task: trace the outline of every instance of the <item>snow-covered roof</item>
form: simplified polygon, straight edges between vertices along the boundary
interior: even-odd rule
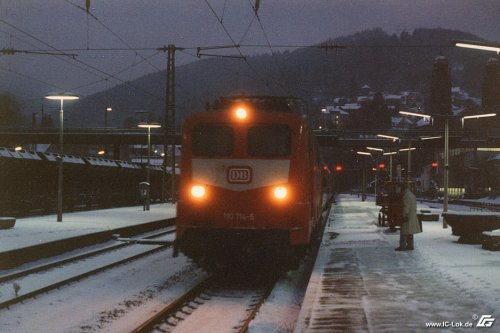
[[[331,106],[326,106],[325,108],[327,113],[340,113],[342,115],[348,115],[348,113],[343,110],[342,109],[341,107]]]
[[[339,107],[343,110],[357,110],[361,109],[361,106],[357,103],[349,103]]]
[[[116,162],[111,160],[104,159],[91,157],[86,157],[86,160],[92,165],[96,166],[100,166],[117,167],[118,166]]]
[[[500,154],[498,154],[494,156],[489,158],[488,161],[496,161],[500,160]]]
[[[41,160],[41,158],[34,152],[21,150],[19,153],[24,159],[37,160]]]
[[[142,168],[138,165],[134,163],[130,163],[126,161],[116,161],[117,164],[121,167],[129,169],[140,169]]]
[[[391,94],[387,94],[389,95],[384,95],[384,99],[387,100],[401,100],[402,96],[401,95]]]
[[[406,117],[401,117],[397,116],[395,117],[391,117],[391,122],[393,127],[407,127],[414,124],[414,123],[410,118]]]
[[[0,147],[0,157],[8,158],[12,158],[12,156],[7,148],[4,148]]]
[[[370,99],[370,97],[366,96],[358,96],[357,99],[358,103],[359,102],[369,101]]]

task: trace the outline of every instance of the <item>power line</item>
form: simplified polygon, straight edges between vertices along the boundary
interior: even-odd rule
[[[96,67],[92,65],[86,63],[78,59],[72,59],[77,63],[81,64],[98,72],[106,76],[102,78],[104,79],[113,78],[118,81],[131,87],[137,90],[142,91],[148,95],[157,98],[162,99],[150,92],[146,91],[140,87],[136,87],[129,82],[123,80]],[[9,23],[2,19],[0,21],[13,29],[22,33],[26,35],[51,49],[67,55],[66,53],[59,49],[42,40],[31,34],[19,28],[14,25]],[[95,72],[91,74],[98,76]],[[72,65],[74,63],[68,62]]]
[[[99,20],[100,19],[90,12],[88,7],[84,8],[76,4],[75,4],[68,0],[63,0],[70,4],[80,9],[86,13],[87,17],[89,16],[96,20],[97,22],[114,36],[121,42],[130,50],[136,52],[138,51],[136,50],[130,46],[127,42],[116,33],[112,30],[109,27]],[[157,70],[160,71],[160,69],[150,62],[145,58],[141,55],[137,54],[150,65]]]
[[[251,0],[248,0],[251,7],[252,7],[254,14],[254,18],[257,18],[259,24],[270,51],[273,60],[280,72],[283,72],[282,68],[278,62],[275,57],[275,53],[263,25],[259,15],[258,12],[260,5],[260,1],[256,0],[255,5],[255,7],[252,3]],[[288,91],[290,95],[295,95],[291,93],[292,89],[285,83],[286,90]]]
[[[51,87],[57,89],[64,91],[65,89],[60,87],[53,84],[22,73],[16,71],[9,68],[5,68],[0,66],[0,70],[14,74],[24,78],[39,82],[43,84]],[[38,100],[38,98],[22,98],[29,101],[32,100]]]
[[[238,52],[252,72],[256,75],[256,79],[260,80],[264,84],[268,87],[269,87],[269,85],[267,81],[263,79],[261,75],[258,72],[248,61],[246,57],[242,52],[240,48],[240,45],[237,44],[234,39],[231,35],[221,19],[218,16],[214,9],[210,4],[208,0],[205,0],[205,2],[208,6],[227,35]],[[283,89],[282,85],[280,88]],[[280,86],[279,83],[278,86]]]
[[[103,82],[108,81],[108,78],[102,78],[102,79],[91,82],[77,87],[73,88],[75,90],[90,86]],[[113,75],[117,75],[122,73],[146,61],[146,59],[143,59],[127,67],[126,67],[119,71],[113,74]],[[156,53],[148,57],[147,59],[151,58],[160,53],[158,52],[156,52]]]
[[[258,21],[262,31],[272,55],[274,55],[274,52],[269,39],[261,21],[258,11],[260,4],[258,0],[256,2],[255,7],[252,3],[251,0],[248,0],[250,5],[252,8],[254,12],[254,17],[257,18]]]
[[[1,50],[0,48],[0,53],[6,55],[12,55],[17,53],[26,54],[48,55],[68,56],[74,59],[77,55],[77,54],[57,53],[52,52],[48,51],[38,51],[26,50],[22,50],[11,48],[2,48]]]
[[[250,22],[245,31],[240,40],[240,44],[239,42],[240,45],[246,37],[246,36],[250,30],[250,29],[252,26],[254,21],[257,16],[258,15],[254,14],[251,21]]]
[[[268,48],[272,49],[283,48],[299,48],[310,49],[325,48],[325,44],[331,46],[335,45],[339,48],[353,49],[360,48],[453,48],[453,45],[445,44],[372,44],[368,45],[360,44],[343,44],[341,45],[333,43],[323,43],[311,45],[299,44],[273,44],[266,42],[266,44],[238,44],[229,46],[232,48]],[[111,47],[113,48],[60,48],[59,50],[63,52],[89,52],[100,51],[104,52],[125,51],[131,50],[128,48]],[[195,50],[199,49],[203,50],[210,49],[218,49],[228,47],[228,46],[215,46],[206,45],[204,46],[187,46],[181,47],[185,50]],[[132,50],[139,51],[153,51],[157,50],[157,47],[136,47]],[[37,49],[37,51],[52,51],[48,49]],[[26,50],[30,52],[34,50]]]

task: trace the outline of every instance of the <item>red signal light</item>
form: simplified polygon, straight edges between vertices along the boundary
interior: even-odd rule
[[[343,169],[342,165],[336,165],[335,167],[335,171],[339,172],[343,170]]]
[[[381,163],[378,165],[379,169],[384,169],[385,168],[385,164],[383,163]]]
[[[436,162],[432,162],[431,165],[434,169],[435,168],[438,166],[438,163]]]

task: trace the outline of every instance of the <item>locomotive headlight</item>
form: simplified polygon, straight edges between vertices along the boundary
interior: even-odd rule
[[[273,193],[275,198],[279,200],[282,200],[286,198],[288,193],[287,190],[288,189],[284,186],[278,186],[274,188]]]
[[[240,107],[236,109],[235,114],[238,119],[243,120],[247,118],[248,114],[246,109],[242,107]]]
[[[206,193],[206,190],[204,186],[199,185],[195,185],[191,187],[191,195],[196,198],[199,198],[197,199],[204,197]]]

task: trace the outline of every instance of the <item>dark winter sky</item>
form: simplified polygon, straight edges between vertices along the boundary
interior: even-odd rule
[[[30,54],[0,55],[0,91],[10,91],[21,99],[40,100],[46,94],[56,91],[71,91],[83,96],[99,91],[166,67],[166,55],[154,49],[169,44],[191,49],[176,53],[176,64],[181,64],[196,60],[196,47],[238,44],[260,44],[259,48],[240,48],[242,54],[270,53],[269,42],[273,47],[273,51],[282,51],[276,45],[311,45],[333,38],[377,27],[389,33],[399,33],[421,27],[454,29],[469,32],[491,41],[500,41],[500,0],[246,0],[90,0],[90,16],[86,12],[86,0],[0,0],[0,48],[79,54],[75,59],[65,56]],[[258,18],[254,14],[253,7],[259,1]],[[225,50],[225,54],[238,54],[238,50]]]

